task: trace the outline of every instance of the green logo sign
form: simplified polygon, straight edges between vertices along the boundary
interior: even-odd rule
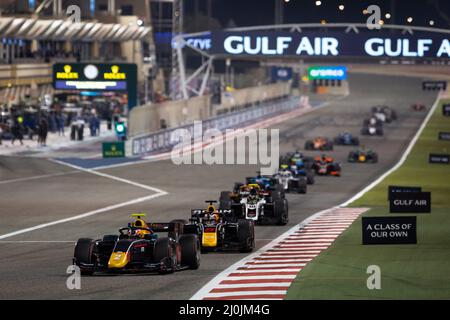
[[[105,142],[107,143],[103,143],[102,147],[103,151],[103,158],[108,158],[125,157],[125,149],[124,142]]]

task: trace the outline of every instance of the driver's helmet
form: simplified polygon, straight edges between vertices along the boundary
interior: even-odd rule
[[[137,236],[141,238],[143,238],[147,235],[152,233],[149,228],[147,224],[141,217],[145,216],[145,214],[132,214],[133,217],[137,217],[137,219],[130,225],[135,228],[133,228],[130,232],[132,236]]]
[[[249,192],[249,196],[248,197],[249,201],[255,201],[255,200],[257,197],[257,192],[256,188],[251,188]]]

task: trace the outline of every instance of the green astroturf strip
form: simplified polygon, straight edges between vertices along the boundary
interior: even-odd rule
[[[387,185],[421,186],[423,191],[431,191],[432,214],[402,214],[408,216],[417,215],[417,245],[362,245],[361,224],[361,217],[356,220],[333,244],[330,248],[320,254],[300,272],[288,291],[287,299],[450,299],[450,165],[428,164],[428,153],[450,153],[450,141],[440,141],[437,134],[441,131],[450,131],[450,117],[443,117],[441,104],[450,102],[444,99],[436,109],[404,164],[373,189],[349,206],[356,207],[371,207],[363,216],[395,216],[389,213],[387,198]],[[378,265],[381,270],[381,290],[369,290],[365,284],[369,276],[366,272],[368,265]]]

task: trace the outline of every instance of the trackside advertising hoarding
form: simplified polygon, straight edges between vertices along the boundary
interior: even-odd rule
[[[212,42],[211,53],[218,54],[241,56],[275,56],[330,57],[350,56],[367,57],[423,58],[450,58],[450,39],[448,34],[444,34],[428,32],[416,32],[412,34],[390,34],[388,29],[376,31],[355,33],[351,32],[347,33],[335,31],[325,32],[314,31],[296,32],[277,31],[257,32],[212,32]]]

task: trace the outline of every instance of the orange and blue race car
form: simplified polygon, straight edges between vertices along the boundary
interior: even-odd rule
[[[335,162],[333,158],[329,156],[325,155],[321,155],[323,156],[317,156],[315,157],[315,161],[313,165],[313,169],[317,175],[326,175],[337,176],[337,177],[341,176],[341,167],[339,163]]]
[[[106,235],[101,239],[95,240],[88,238],[82,238],[77,241],[74,253],[73,264],[79,267],[82,275],[91,275],[96,272],[137,272],[141,271],[148,272],[170,273],[185,269],[197,269],[200,265],[200,243],[196,234],[183,234],[183,223],[178,220],[168,223],[148,223],[143,220],[145,213],[132,214],[136,219],[126,227],[119,229],[119,235]],[[163,232],[169,234],[166,236],[158,236]]]
[[[329,150],[329,151],[333,150],[333,141],[328,138],[324,137],[316,137],[312,140],[307,140],[305,143],[305,150]]]

